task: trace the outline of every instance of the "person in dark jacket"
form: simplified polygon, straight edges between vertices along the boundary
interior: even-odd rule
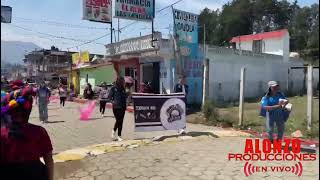
[[[113,113],[116,119],[116,122],[112,131],[112,136],[111,134],[112,139],[115,139],[115,132],[118,131],[118,135],[117,139],[118,141],[122,141],[121,135],[123,123],[123,121],[126,109],[127,103],[126,105],[127,96],[124,85],[125,85],[125,81],[123,77],[118,77],[114,86],[110,90],[108,98],[111,100],[113,109]]]
[[[87,99],[92,100],[94,95],[94,93],[92,89],[92,86],[89,82],[84,90],[84,94],[83,94],[85,99]]]
[[[184,75],[180,77],[179,82],[179,83],[175,85],[174,90],[175,93],[184,93],[185,97],[186,105],[187,103],[187,97],[189,88],[187,84],[186,83],[186,78]],[[182,129],[180,129],[178,133],[181,134],[186,134],[186,128]]]

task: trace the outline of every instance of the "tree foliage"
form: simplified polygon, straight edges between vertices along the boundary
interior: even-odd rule
[[[237,36],[272,31],[285,28],[289,30],[290,36],[290,51],[295,51],[300,53],[305,60],[312,61],[312,63],[319,63],[319,4],[314,4],[310,6],[301,7],[297,4],[297,0],[291,3],[286,0],[233,0],[223,5],[222,9],[212,10],[206,8],[200,13],[199,20],[200,25],[206,24],[206,43],[219,46],[228,46],[231,38]],[[203,43],[203,28],[201,28],[199,32],[200,42]]]

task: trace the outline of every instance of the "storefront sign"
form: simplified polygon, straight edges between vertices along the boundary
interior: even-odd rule
[[[179,39],[179,41],[184,41],[190,43],[198,43],[198,15],[191,13],[183,11],[177,10],[178,9],[173,9],[174,26],[175,34],[178,35]]]
[[[132,98],[134,103],[135,131],[141,132],[146,131],[154,131],[175,130],[182,129],[186,127],[186,111],[185,98],[184,94],[170,94],[166,95],[154,94],[133,94]]]
[[[89,52],[87,51],[83,51],[79,53],[76,53],[72,54],[72,63],[78,65],[82,63],[90,62],[89,61]]]
[[[107,23],[111,23],[112,21],[112,0],[83,0],[83,19],[87,20],[92,21]]]
[[[115,17],[118,18],[134,20],[147,21],[152,21],[155,16],[155,1],[153,0],[115,0]]]
[[[1,6],[1,23],[11,23],[12,15],[12,8],[8,6]]]
[[[160,47],[161,33],[157,32],[159,33],[154,33],[154,39],[158,39],[158,41],[154,41],[153,43],[154,47],[152,45],[152,36],[150,35],[145,36],[137,38],[128,39],[120,42],[106,45],[106,56],[117,55],[119,55],[127,53],[135,53],[143,51],[158,50]]]

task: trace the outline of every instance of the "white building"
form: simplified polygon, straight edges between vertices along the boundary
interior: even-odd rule
[[[283,56],[263,53],[254,53],[251,51],[233,49],[220,47],[208,46],[207,53],[207,57],[209,60],[209,94],[208,92],[209,99],[219,103],[230,102],[239,102],[240,86],[240,72],[242,67],[246,67],[245,78],[245,88],[244,95],[246,99],[256,98],[260,98],[266,94],[268,81],[274,80],[278,82],[283,92],[287,95],[296,95],[303,94],[306,83],[305,74],[303,69],[292,69],[292,67],[304,67],[304,61],[300,58],[293,58],[292,56],[288,62],[283,62]],[[319,82],[319,69],[313,69],[313,88],[316,89]]]
[[[262,53],[278,55],[283,56],[283,61],[288,61],[290,52],[289,51],[289,33],[287,29],[281,29],[283,30],[279,30],[270,32],[260,33],[256,34],[233,37],[230,42],[235,44],[236,49],[240,50],[244,50],[251,51],[255,53]]]

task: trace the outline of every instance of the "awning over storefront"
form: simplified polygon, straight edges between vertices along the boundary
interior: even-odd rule
[[[161,50],[160,49],[161,42],[162,36],[160,32],[156,32],[153,34],[153,38],[152,40],[152,35],[142,36],[140,37],[127,39],[119,42],[106,45],[106,52],[105,57],[115,59],[113,58],[120,59],[124,59],[119,57],[122,55],[139,56],[143,53],[157,51]]]

